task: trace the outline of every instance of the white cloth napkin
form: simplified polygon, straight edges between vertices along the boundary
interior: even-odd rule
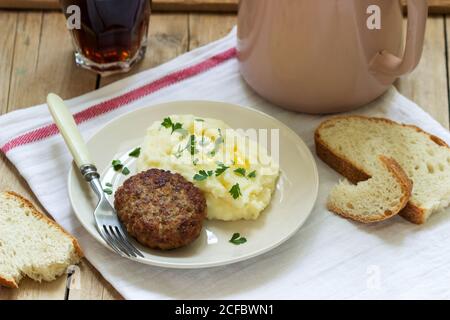
[[[27,181],[42,204],[60,224],[79,239],[88,259],[126,299],[246,299],[353,298],[357,299],[376,298],[450,298],[450,216],[447,211],[435,214],[427,224],[418,226],[396,217],[386,222],[372,225],[353,223],[332,214],[326,210],[325,201],[330,189],[341,177],[317,158],[321,184],[318,201],[308,221],[294,237],[279,247],[259,257],[229,266],[198,270],[174,270],[138,264],[119,257],[105,249],[84,230],[72,212],[67,193],[67,175],[72,160],[62,139],[50,125],[52,120],[45,104],[0,116],[0,146]],[[67,101],[73,113],[78,113],[79,128],[87,139],[106,122],[128,112],[162,102],[186,99],[198,99],[224,101],[258,109],[274,116],[295,130],[313,151],[313,130],[325,117],[292,113],[279,108],[265,101],[254,93],[240,77],[235,53],[236,33],[234,29],[228,36],[219,41],[183,55],[168,63],[141,73],[80,97]],[[384,117],[398,121],[417,125],[450,143],[450,134],[418,106],[401,95],[393,88],[382,97],[353,113]]]

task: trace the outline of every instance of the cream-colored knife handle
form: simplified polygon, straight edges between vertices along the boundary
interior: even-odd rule
[[[50,93],[47,97],[47,101],[50,112],[72,155],[78,168],[88,165],[93,165],[91,158],[86,145],[78,129],[74,119],[68,108],[57,94]]]

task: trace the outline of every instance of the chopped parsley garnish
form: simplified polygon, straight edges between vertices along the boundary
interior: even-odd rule
[[[255,178],[256,176],[256,171],[257,170],[253,171],[248,174],[248,178]]]
[[[203,119],[198,118],[196,119],[195,120],[195,121],[202,122],[206,121]]]
[[[243,244],[247,242],[247,239],[245,237],[241,237],[240,233],[234,233],[229,241],[231,243],[235,245],[238,245]]]
[[[207,179],[207,178],[212,176],[213,175],[213,171],[210,171],[200,170],[199,173],[194,175],[193,179],[196,181],[203,181]]]
[[[256,176],[256,170],[253,171],[247,174],[246,169],[242,168],[238,168],[233,171],[238,175],[239,175],[243,177],[251,178],[255,178]]]
[[[235,173],[241,176],[245,177],[246,175],[246,169],[242,168],[238,168],[234,170]]]
[[[112,163],[113,169],[116,171],[121,171],[122,174],[126,175],[130,174],[130,170],[122,164],[120,160],[113,160]]]
[[[190,147],[190,153],[191,155],[195,155],[198,151],[195,146],[196,144],[196,140],[195,135],[191,135],[190,138],[189,149]]]
[[[129,154],[130,157],[133,157],[138,158],[140,156],[141,148],[139,147],[137,148],[136,148],[131,152]]]
[[[182,124],[180,123],[175,123],[172,127],[172,133],[178,130],[182,129]]]
[[[229,192],[233,198],[234,199],[238,199],[241,195],[242,197],[242,195],[239,184],[237,183],[234,185],[233,185],[229,191]]]
[[[171,128],[173,124],[171,118],[169,117],[165,118],[164,117],[163,123],[162,121],[161,125],[166,128]]]
[[[118,171],[122,170],[124,166],[123,165],[120,160],[113,160],[112,163],[113,169],[116,171]]]
[[[110,188],[114,186],[112,184],[108,182],[108,183],[105,184],[105,186]]]
[[[196,166],[197,166],[197,165],[199,161],[199,158],[198,160],[197,158],[193,160],[193,165]]]
[[[106,188],[102,190],[104,191],[104,192],[109,195],[112,195],[113,191],[111,188]]]
[[[218,176],[219,176],[224,173],[228,168],[229,170],[229,167],[224,165],[223,163],[219,163],[218,166],[218,167],[215,171],[215,175]]]
[[[177,130],[182,129],[182,124],[180,123],[173,123],[170,117],[166,117],[161,124],[164,127],[168,129],[170,128],[172,129],[171,134],[172,134]]]

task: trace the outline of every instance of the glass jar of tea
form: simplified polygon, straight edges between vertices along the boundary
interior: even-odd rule
[[[144,56],[147,44],[147,34],[151,11],[151,0],[60,0],[61,5],[67,20],[67,26],[73,37],[75,48],[75,61],[77,65],[103,75],[129,71],[132,66]]]

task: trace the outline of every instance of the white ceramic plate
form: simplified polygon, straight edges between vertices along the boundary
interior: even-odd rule
[[[279,155],[281,174],[271,203],[256,221],[240,221],[234,222],[206,221],[200,237],[189,246],[171,251],[162,251],[152,250],[134,243],[144,254],[144,258],[132,259],[147,264],[172,268],[200,268],[224,265],[255,257],[276,247],[293,235],[302,225],[309,215],[315,203],[318,191],[318,174],[313,156],[303,141],[292,130],[272,117],[252,109],[224,103],[204,101],[183,101],[157,105],[131,112],[108,123],[88,141],[88,147],[102,177],[103,183],[112,182],[115,190],[126,178],[121,174],[117,174],[110,169],[112,160],[119,158],[126,160],[133,174],[134,167],[133,162],[128,156],[128,152],[141,144],[147,129],[153,122],[173,114],[193,114],[200,117],[221,119],[235,129],[279,129],[280,146]],[[69,173],[69,194],[73,208],[80,222],[96,240],[109,248],[98,233],[94,224],[93,213],[97,199],[74,166]],[[231,244],[229,240],[236,231],[247,238],[247,243],[240,245]]]

